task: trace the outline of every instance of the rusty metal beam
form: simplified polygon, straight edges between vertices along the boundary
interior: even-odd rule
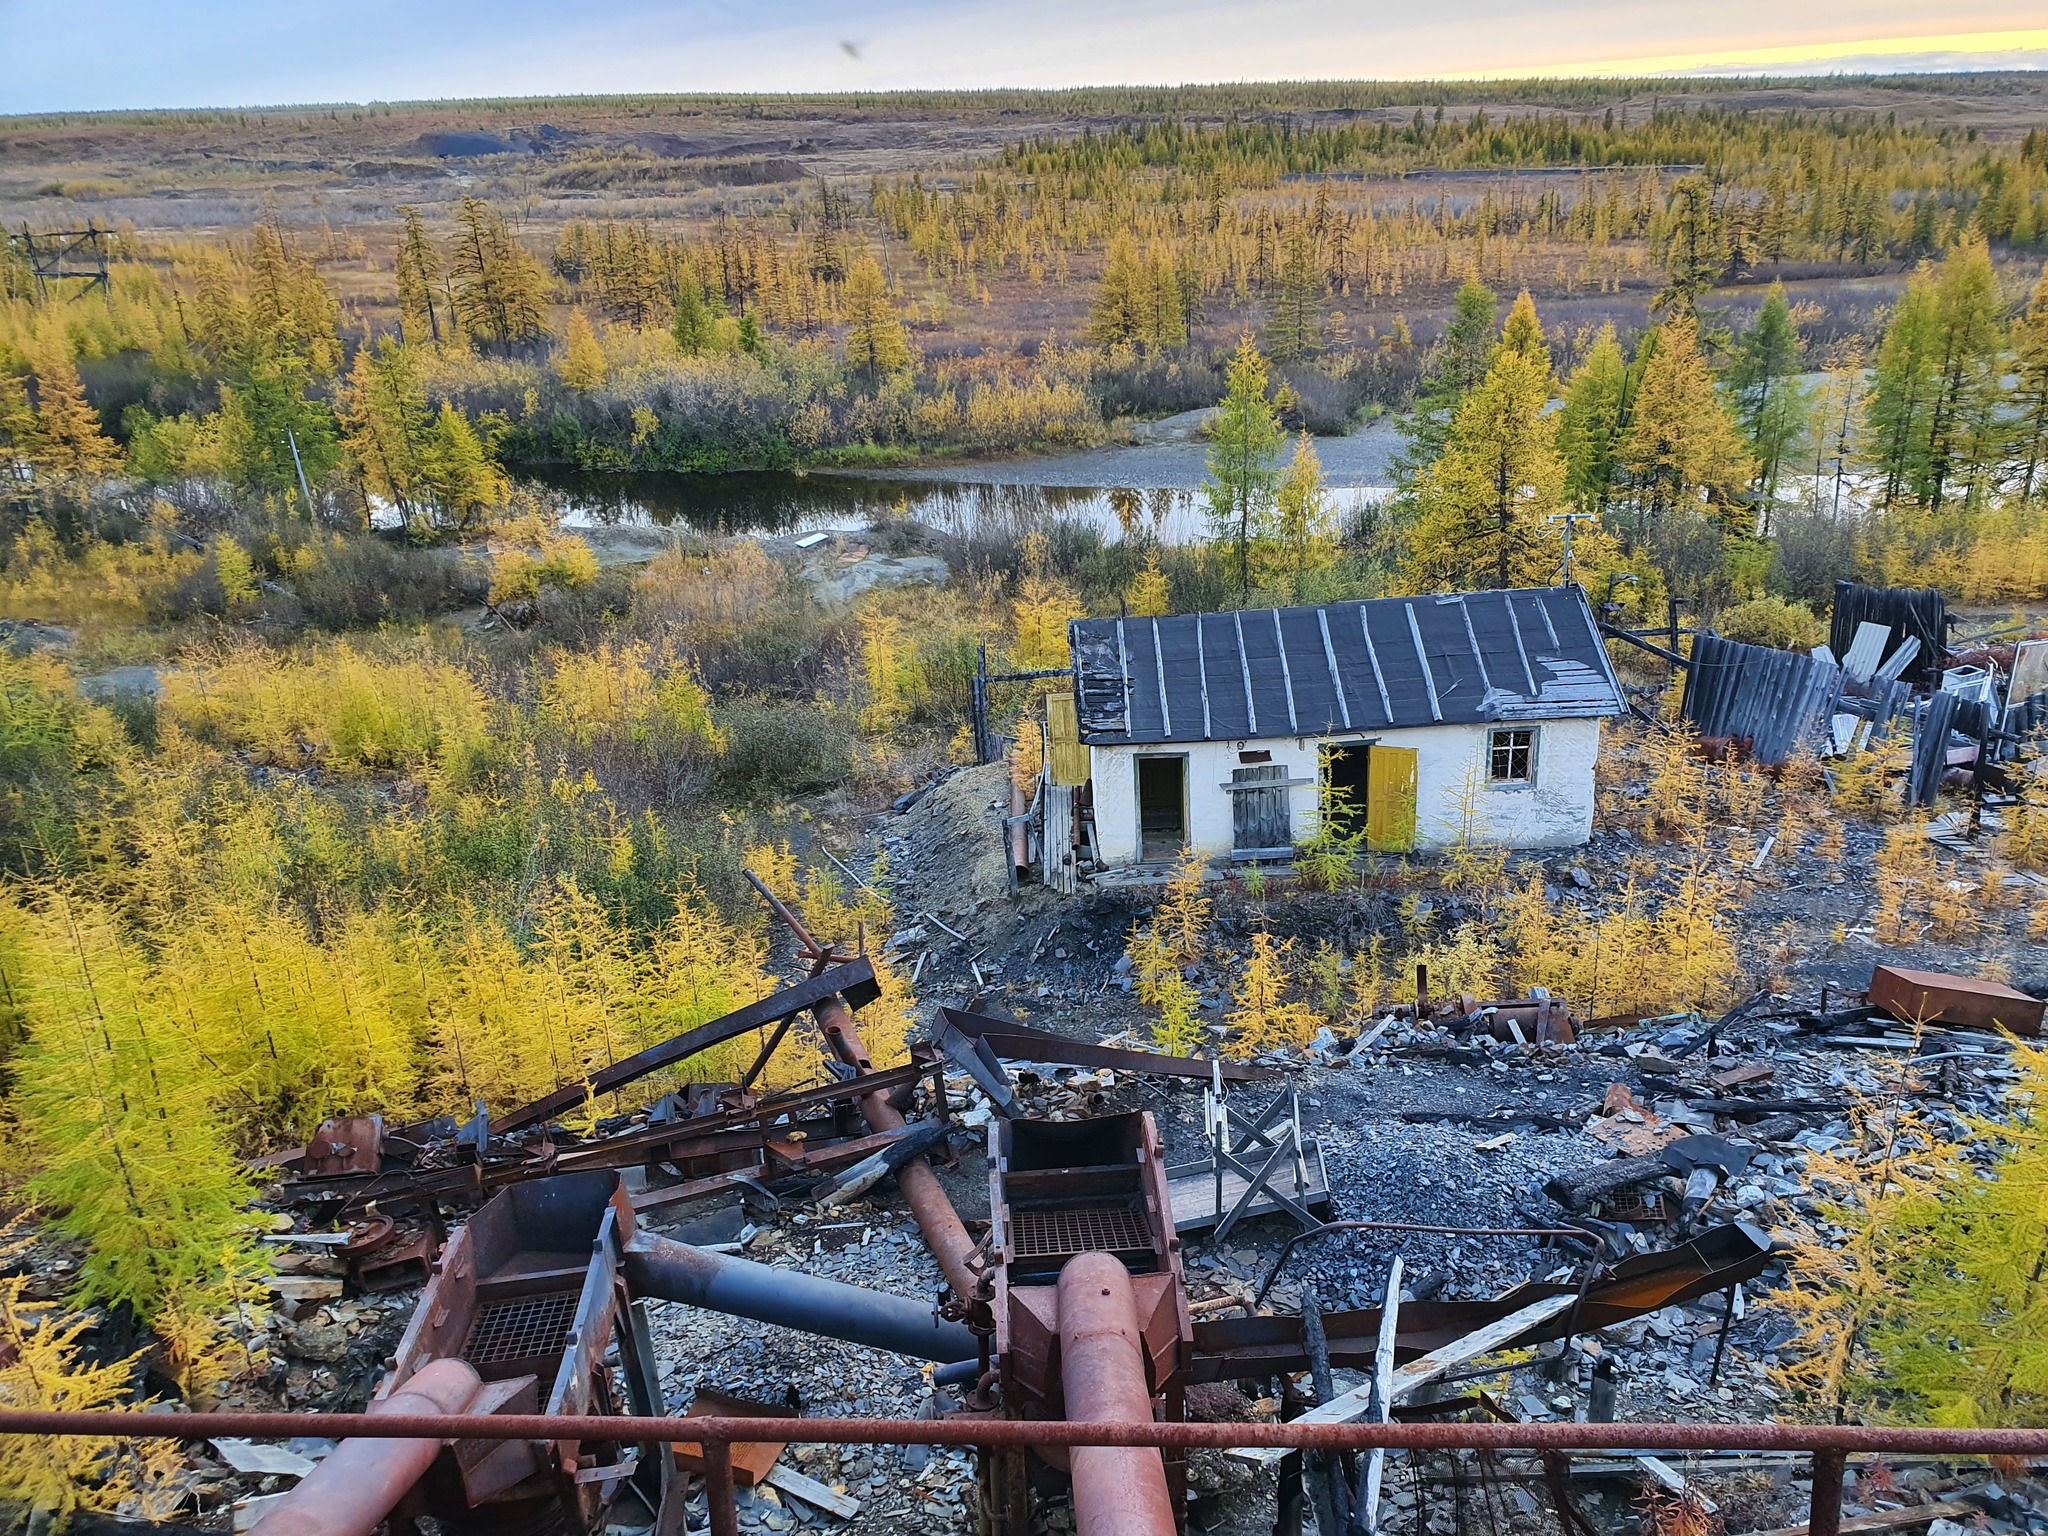
[[[1075,1424],[1150,1424],[1154,1417],[1131,1277],[1123,1264],[1108,1253],[1089,1252],[1067,1261],[1058,1281],[1062,1384],[1067,1420]],[[1070,1457],[1077,1536],[1173,1536],[1176,1524],[1161,1453],[1150,1447],[1075,1446]]]
[[[610,1093],[654,1072],[752,1030],[774,1024],[817,1005],[826,998],[845,995],[858,1008],[878,995],[872,965],[864,958],[855,958],[659,1044],[591,1075],[587,1081],[565,1085],[545,1097],[492,1121],[491,1134],[507,1134],[542,1122],[585,1101],[586,1095]]]
[[[1234,1062],[1220,1062],[1102,1046],[1068,1039],[1000,1018],[942,1006],[940,1017],[971,1038],[986,1040],[996,1055],[1015,1060],[1035,1061],[1193,1079],[1208,1083],[1219,1070],[1223,1080],[1237,1082],[1268,1082],[1281,1076],[1275,1070]]]

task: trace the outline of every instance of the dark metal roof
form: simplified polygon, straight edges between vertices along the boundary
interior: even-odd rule
[[[1077,620],[1069,627],[1081,737],[1091,743],[1229,740],[1352,733],[1434,725],[1615,715],[1625,705],[1583,591],[1569,587],[1378,599],[1312,608],[1260,609],[1169,617]]]

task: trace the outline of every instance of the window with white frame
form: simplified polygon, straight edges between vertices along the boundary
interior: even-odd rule
[[[1491,730],[1488,741],[1488,780],[1494,787],[1533,784],[1536,738],[1534,727],[1510,727]]]

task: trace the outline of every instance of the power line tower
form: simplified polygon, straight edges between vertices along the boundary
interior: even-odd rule
[[[97,289],[104,294],[109,291],[108,232],[91,223],[83,230],[34,233],[24,224],[20,232],[6,237],[10,255],[27,266],[38,304],[48,303],[50,284],[76,280],[84,285],[70,297],[76,298]]]

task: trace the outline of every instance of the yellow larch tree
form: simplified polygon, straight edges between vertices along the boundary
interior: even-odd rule
[[[1271,934],[1262,930],[1252,933],[1249,953],[1232,994],[1232,1005],[1224,1019],[1229,1029],[1228,1046],[1232,1055],[1245,1060],[1271,1051],[1304,1046],[1316,1035],[1318,1017],[1307,1003],[1289,997],[1284,963],[1292,948],[1292,939],[1275,942]]]

